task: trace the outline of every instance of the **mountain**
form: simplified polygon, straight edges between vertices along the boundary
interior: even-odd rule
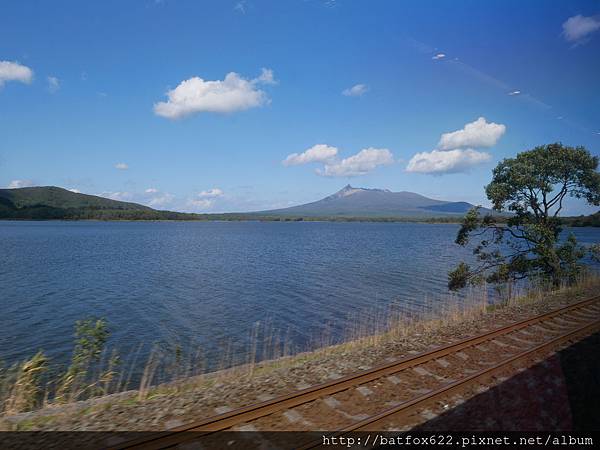
[[[318,201],[289,208],[251,213],[195,214],[155,210],[147,206],[134,203],[118,201],[97,196],[77,193],[61,188],[52,186],[11,189],[0,189],[0,219],[22,219],[45,220],[49,219],[70,220],[253,220],[295,220],[316,218],[323,219],[342,220],[351,218],[376,219],[450,217],[457,218],[465,214],[473,205],[465,202],[451,202],[436,200],[411,192],[393,192],[382,189],[356,188],[348,185],[336,193]]]
[[[334,217],[431,217],[462,216],[474,205],[466,202],[451,202],[432,199],[416,193],[404,191],[396,193],[386,189],[376,189],[356,188],[348,185],[334,194],[314,202],[288,208],[266,211],[257,213],[272,216]],[[481,212],[492,212],[483,207]]]
[[[14,189],[0,189],[0,198],[10,201],[17,208],[24,208],[44,206],[54,208],[82,208],[99,209],[122,210],[152,210],[152,208],[138,204],[119,201],[97,196],[78,193],[61,188],[52,186],[46,187],[30,187]]]
[[[393,192],[382,189],[356,188],[348,185],[336,193],[318,201],[289,208],[249,213],[198,214],[156,210],[140,204],[119,201],[97,196],[77,193],[54,186],[10,189],[0,189],[0,219],[49,220],[225,220],[229,221],[244,220],[273,220],[277,221],[316,220],[350,221],[357,220],[382,221],[396,221],[401,220],[454,222],[466,213],[473,205],[466,202],[452,202],[436,200],[411,192]],[[566,226],[600,226],[600,211],[592,215],[560,218]],[[482,208],[482,213],[491,213],[488,209]]]
[[[62,188],[51,186],[45,187],[33,187],[13,189],[0,189],[0,219],[30,219],[37,220],[54,219],[77,220],[89,219],[112,220],[135,220],[143,219],[150,220],[195,219],[198,215],[155,210],[149,207],[134,203],[123,202],[92,195],[77,193]]]

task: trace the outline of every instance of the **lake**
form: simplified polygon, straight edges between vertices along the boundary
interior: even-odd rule
[[[126,356],[141,352],[140,361],[144,359],[152,343],[173,344],[202,349],[208,368],[214,368],[222,353],[243,354],[258,327],[276,340],[287,342],[296,351],[316,346],[325,334],[334,342],[340,340],[359,318],[395,305],[408,310],[447,297],[447,272],[461,259],[470,260],[470,251],[453,244],[458,225],[402,223],[252,222],[0,222],[0,359],[10,363],[30,356],[41,348],[57,362],[68,362],[72,348],[74,321],[91,315],[107,317],[111,331],[110,344]],[[600,229],[580,228],[573,230],[581,243],[600,242]]]

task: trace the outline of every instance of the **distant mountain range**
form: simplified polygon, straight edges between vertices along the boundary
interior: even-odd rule
[[[0,189],[0,219],[65,220],[84,220],[88,219],[109,220],[166,220],[179,219],[183,220],[201,218],[193,214],[189,214],[155,210],[149,207],[135,203],[123,202],[92,195],[77,193],[61,188],[52,186],[48,187],[32,187],[13,189]]]
[[[77,193],[58,187],[35,187],[12,189],[0,189],[0,219],[59,220],[275,220],[282,221],[305,220],[355,220],[392,221],[399,220],[456,222],[474,205],[466,202],[452,202],[432,199],[412,192],[393,192],[382,189],[356,188],[348,185],[334,194],[314,202],[288,208],[246,213],[198,214],[156,210],[140,204],[119,201],[97,196]],[[563,218],[564,224],[576,226],[600,226],[600,211],[594,215],[569,218]],[[490,210],[483,208],[482,213],[490,213]]]
[[[103,197],[73,192],[59,187],[50,186],[48,187],[29,187],[14,189],[0,189],[0,201],[4,206],[18,208],[43,207],[64,209],[75,208],[104,209],[113,210],[144,210],[151,211],[152,208],[138,204],[113,200]]]
[[[258,212],[257,214],[314,217],[425,217],[462,216],[475,205],[466,202],[452,202],[432,199],[416,193],[404,191],[396,193],[386,189],[376,189],[358,188],[348,185],[334,194],[314,202],[288,208]],[[482,208],[482,212],[491,212],[491,210]]]

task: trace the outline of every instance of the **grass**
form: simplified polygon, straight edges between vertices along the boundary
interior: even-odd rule
[[[213,387],[228,380],[258,377],[278,370],[310,363],[324,357],[340,357],[350,352],[372,349],[437,333],[452,326],[474,322],[488,314],[494,313],[515,305],[527,305],[542,301],[550,294],[547,286],[533,286],[499,290],[491,295],[486,285],[472,290],[462,299],[452,296],[426,300],[418,307],[408,309],[399,304],[357,312],[351,319],[340,343],[329,329],[313,338],[308,349],[299,349],[290,342],[289,333],[280,333],[271,322],[257,323],[250,332],[246,351],[240,354],[233,351],[231,343],[224,342],[217,370],[209,370],[204,352],[200,349],[186,352],[178,345],[168,348],[154,347],[146,361],[142,375],[136,386],[132,386],[133,372],[140,358],[141,346],[126,361],[116,364],[115,352],[103,347],[106,337],[97,321],[80,321],[78,325],[89,332],[80,334],[75,346],[72,365],[65,373],[51,368],[46,357],[40,352],[29,360],[0,371],[0,414],[8,415],[61,404],[119,393],[125,396],[114,397],[92,408],[109,408],[113,404],[133,405],[148,400]],[[588,273],[574,285],[560,287],[558,294],[580,294],[600,287],[600,274]],[[65,383],[66,376],[75,372],[77,376],[77,383]],[[21,421],[18,429],[27,429],[33,425]]]

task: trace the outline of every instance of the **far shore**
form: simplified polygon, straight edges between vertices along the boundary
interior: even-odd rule
[[[128,218],[120,219],[116,218],[104,219],[97,218],[83,219],[60,218],[52,219],[18,218],[0,218],[0,221],[9,222],[179,222],[183,223],[188,222],[270,222],[291,223],[298,222],[331,223],[400,223],[423,224],[450,224],[454,225],[461,224],[464,218],[460,217],[422,218],[398,217],[280,217],[265,217],[255,216],[233,217],[229,218],[218,215],[219,217],[212,218],[208,217],[183,219],[140,219]],[[563,217],[563,226],[579,228],[588,227],[600,227],[600,222],[590,221],[583,220],[577,217]]]
[[[420,219],[405,218],[401,217],[396,218],[392,217],[379,218],[357,217],[324,218],[320,217],[293,217],[289,218],[285,217],[279,218],[246,217],[244,218],[229,218],[175,219],[67,219],[42,219],[20,218],[0,218],[0,221],[13,222],[183,222],[281,222],[285,223],[300,222],[337,223],[362,222],[383,223],[447,224],[458,224],[462,223],[462,217],[450,219],[444,218]]]

